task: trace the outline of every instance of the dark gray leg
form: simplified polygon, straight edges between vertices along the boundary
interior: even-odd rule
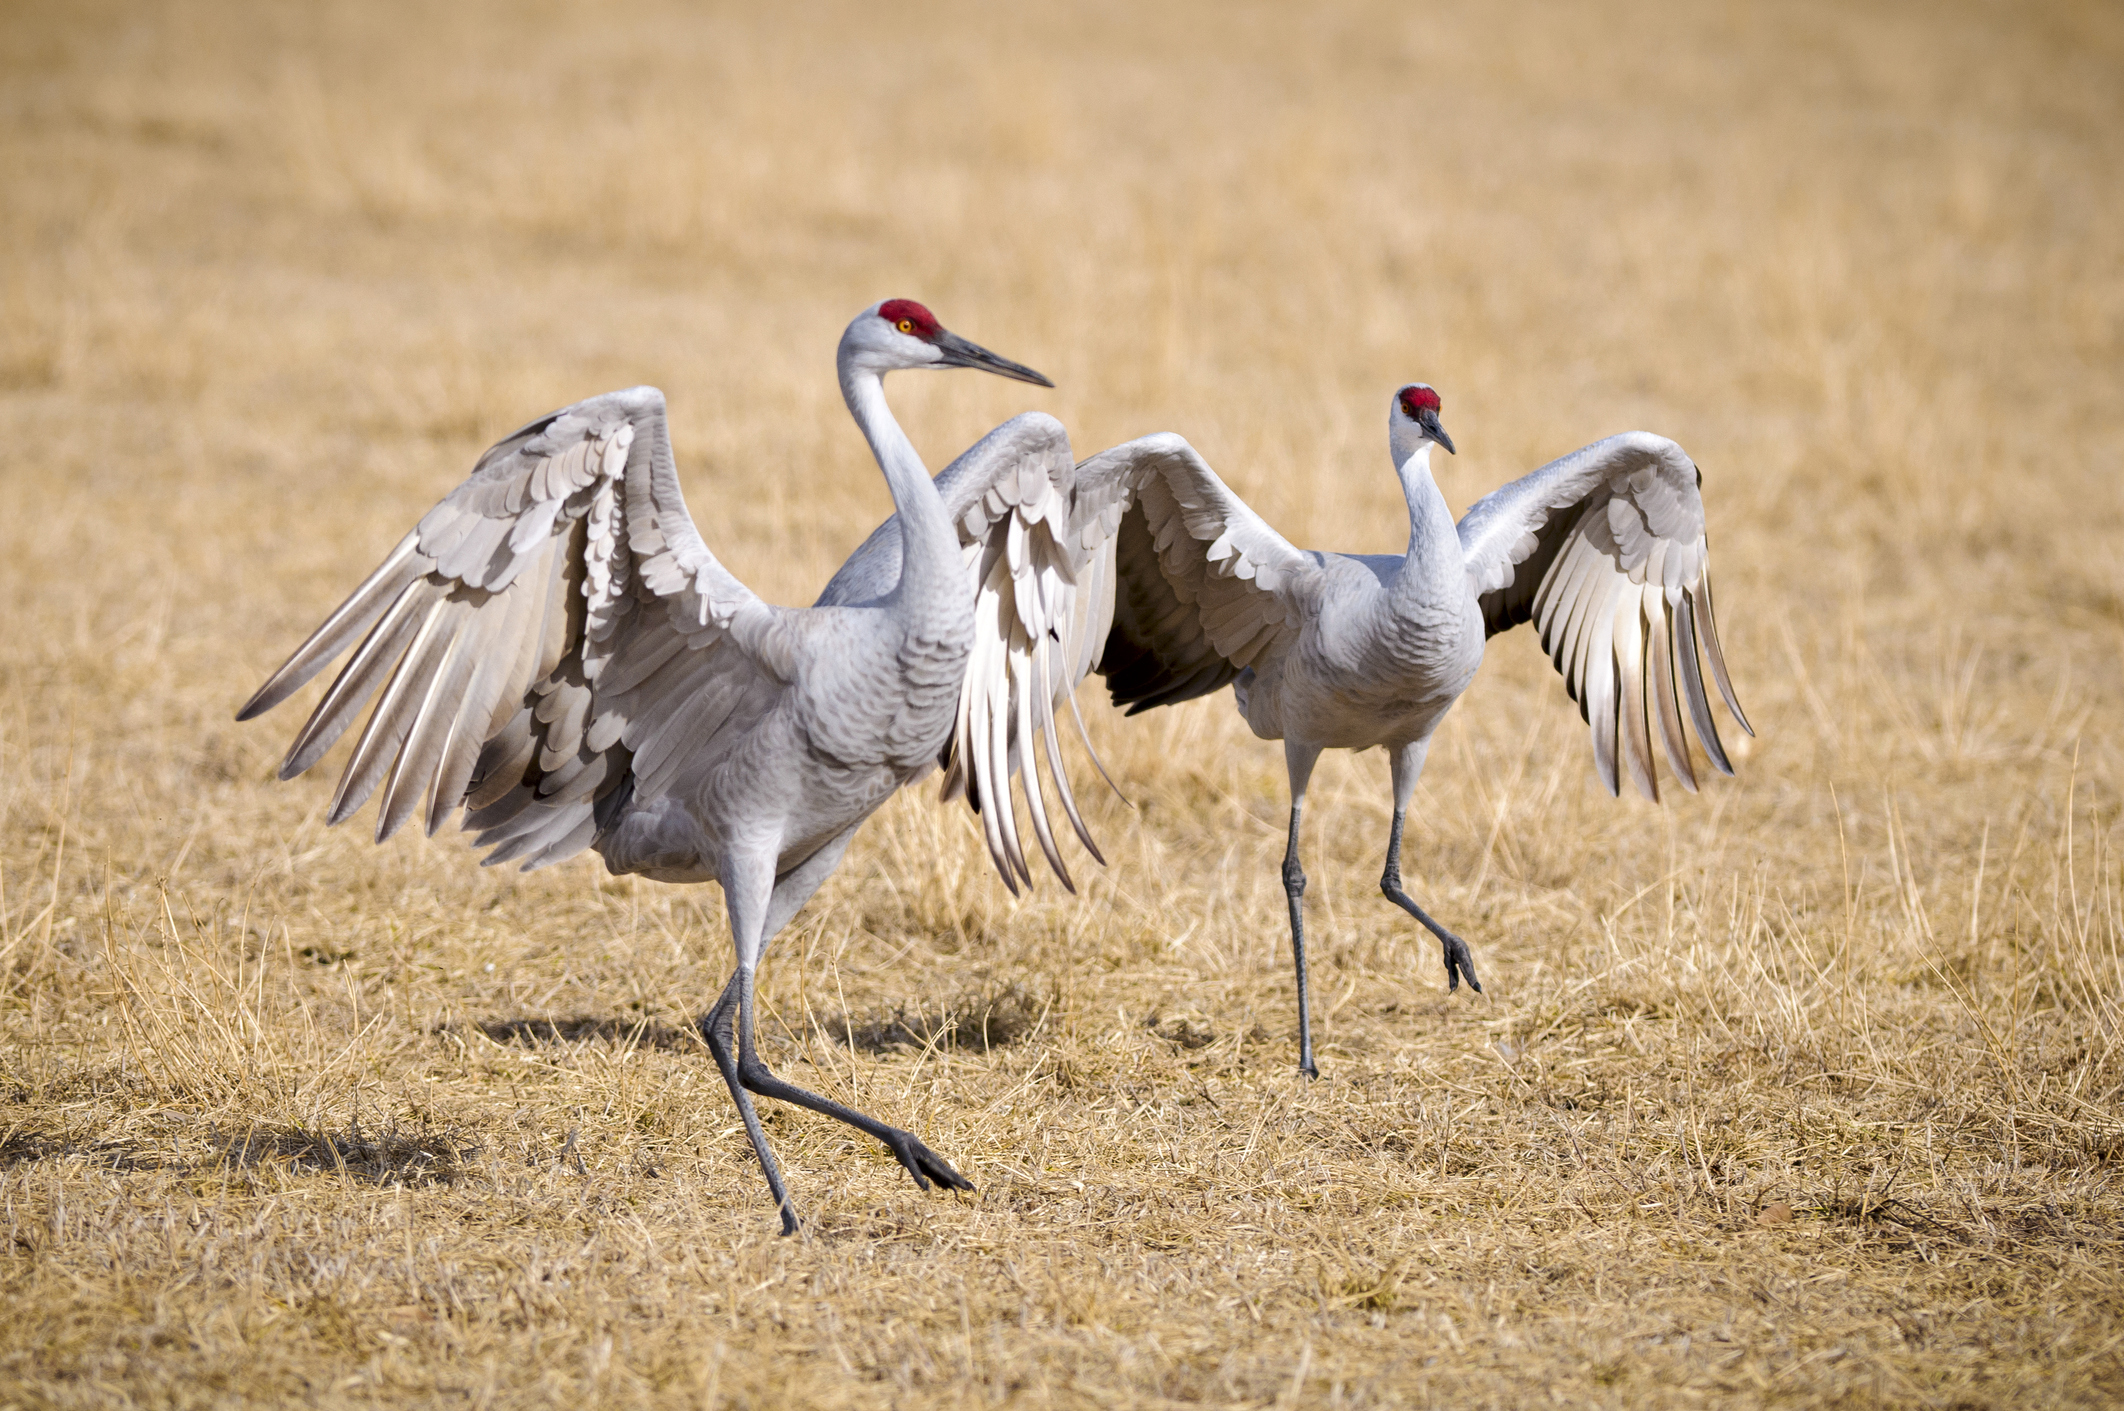
[[[725,857],[720,872],[736,955],[737,971],[704,1026],[704,1036],[732,1095],[781,1216],[783,1235],[793,1234],[799,1226],[792,1203],[730,1049],[728,1030],[732,998],[736,997],[740,1053],[749,1048],[751,1040],[749,999],[753,977],[765,940],[764,928],[775,883],[773,852],[751,855],[733,854]]]
[[[1456,990],[1463,975],[1472,991],[1479,993],[1483,990],[1475,973],[1470,950],[1466,943],[1425,912],[1403,889],[1400,873],[1400,854],[1405,816],[1404,810],[1398,809],[1394,812],[1385,869],[1380,883],[1383,894],[1414,917],[1441,941],[1449,979],[1448,992]]]
[[[728,1040],[732,1008],[744,1008],[740,1000],[741,981],[751,979],[751,967],[742,964],[709,1016],[701,1024],[702,1033],[733,1097],[780,1214],[783,1236],[795,1233],[799,1225],[784,1182],[743,1082]]]
[[[1401,886],[1400,858],[1405,818],[1427,753],[1428,739],[1390,749],[1394,802],[1392,824],[1381,888],[1384,895],[1419,921],[1442,943],[1450,993],[1455,990],[1464,975],[1472,991],[1481,993],[1468,945],[1422,910]]]
[[[739,1051],[735,1077],[751,1092],[797,1105],[842,1121],[880,1140],[910,1173],[920,1189],[928,1190],[932,1182],[950,1189],[973,1190],[973,1185],[912,1134],[779,1078],[757,1056],[753,1042],[753,976],[742,970],[738,979]]]
[[[1299,1071],[1310,1079],[1318,1076],[1310,1030],[1308,967],[1305,952],[1302,899],[1308,882],[1300,864],[1300,838],[1303,804],[1309,778],[1321,750],[1316,747],[1298,746],[1286,741],[1286,757],[1292,797],[1288,843],[1282,867],[1282,877],[1288,905],[1297,990],[1299,1033]]]
[[[783,1215],[783,1234],[793,1233],[798,1223],[753,1112],[749,1092],[786,1101],[843,1121],[883,1141],[924,1190],[933,1182],[951,1188],[973,1190],[973,1185],[911,1134],[777,1078],[758,1057],[755,1046],[754,997],[757,962],[765,947],[837,865],[853,833],[852,828],[780,878],[767,877],[767,895],[761,896],[757,869],[725,882],[734,936],[747,935],[746,921],[757,914],[758,941],[739,947],[739,967],[709,1014],[700,1022],[702,1032],[742,1113]]]

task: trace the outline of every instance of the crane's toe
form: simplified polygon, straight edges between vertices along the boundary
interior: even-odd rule
[[[1482,987],[1476,975],[1470,949],[1459,937],[1450,933],[1443,933],[1441,937],[1445,963],[1449,979],[1448,987],[1449,993],[1456,990],[1463,975],[1473,993],[1482,993]]]
[[[909,1172],[920,1189],[929,1190],[932,1183],[944,1188],[971,1191],[975,1186],[912,1134],[900,1130],[895,1137],[885,1139],[894,1155]]]

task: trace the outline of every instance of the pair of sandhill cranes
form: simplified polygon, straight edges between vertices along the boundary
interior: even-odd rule
[[[1044,754],[1057,803],[1095,857],[1057,750],[1057,712],[1093,670],[1131,713],[1231,687],[1254,732],[1284,742],[1292,798],[1284,877],[1297,979],[1300,1069],[1315,1074],[1306,989],[1300,824],[1308,779],[1323,749],[1388,749],[1395,799],[1381,890],[1441,940],[1450,987],[1480,988],[1468,947],[1406,894],[1398,866],[1405,817],[1435,728],[1475,674],[1488,636],[1530,619],[1590,724],[1596,768],[1612,793],[1621,767],[1654,799],[1653,733],[1679,781],[1695,788],[1683,712],[1713,767],[1732,773],[1713,723],[1698,652],[1743,729],[1713,624],[1699,472],[1672,440],[1629,432],[1578,450],[1482,498],[1456,526],[1429,468],[1434,445],[1453,451],[1430,386],[1403,386],[1389,408],[1390,448],[1411,521],[1405,555],[1361,556],[1297,550],[1251,511],[1179,435],[1150,435],[1074,464],[1064,427],[1039,412],[1007,421],[932,479],[886,404],[882,377],[891,370],[966,367],[1051,387],[1046,378],[946,331],[920,303],[895,298],[858,314],[838,345],[840,387],[884,474],[896,508],[806,609],[767,605],[717,561],[682,502],[660,392],[647,386],[591,398],[533,422],[499,442],[241,709],[246,720],[280,703],[349,647],[356,648],[292,744],[281,778],[314,766],[380,690],[330,803],[330,822],[342,822],[380,788],[379,842],[419,812],[431,833],[461,805],[489,859],[543,866],[594,848],[611,872],[722,885],[736,954],[736,972],[700,1026],[747,1128],[787,1234],[798,1220],[750,1097],[771,1096],[834,1117],[882,1140],[922,1188],[971,1184],[915,1136],[777,1077],[754,1042],[754,975],[766,946],[839,863],[856,828],[897,790],[942,764],[946,792],[973,800],[997,868],[1013,890],[1031,875],[1010,796],[1015,773],[1040,850],[1067,883],[1037,762]]]

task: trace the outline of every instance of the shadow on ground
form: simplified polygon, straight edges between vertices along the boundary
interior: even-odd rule
[[[1035,1031],[1053,1003],[1016,984],[997,989],[966,993],[933,1007],[920,1002],[823,1019],[820,1029],[834,1041],[864,1052],[883,1053],[897,1050],[937,1048],[981,1052],[1017,1044]]]
[[[465,1026],[494,1041],[529,1047],[579,1044],[592,1041],[604,1041],[633,1047],[697,1050],[703,1047],[696,1028],[665,1025],[640,1018],[619,1019],[587,1016],[559,1018],[524,1018],[478,1021]]]
[[[295,1127],[257,1126],[237,1134],[215,1134],[213,1140],[219,1166],[239,1169],[279,1163],[300,1174],[334,1173],[373,1185],[453,1184],[465,1176],[465,1164],[479,1149],[455,1131],[431,1129],[407,1130],[393,1126],[375,1134],[364,1134],[355,1120],[344,1134]]]
[[[175,1145],[159,1147],[138,1141],[87,1140],[33,1131],[10,1133],[0,1144],[0,1170],[36,1162],[77,1158],[92,1166],[119,1171],[163,1171],[181,1174],[279,1165],[296,1174],[335,1174],[374,1185],[452,1184],[465,1176],[465,1164],[479,1149],[455,1131],[426,1129],[408,1131],[394,1126],[376,1134],[364,1134],[356,1120],[344,1134],[280,1125],[257,1125],[235,1134],[209,1128],[204,1159],[192,1159]]]

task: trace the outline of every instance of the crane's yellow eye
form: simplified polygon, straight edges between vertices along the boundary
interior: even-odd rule
[[[904,334],[913,332],[913,324],[911,319],[904,318],[899,320],[896,326],[898,330]]]

